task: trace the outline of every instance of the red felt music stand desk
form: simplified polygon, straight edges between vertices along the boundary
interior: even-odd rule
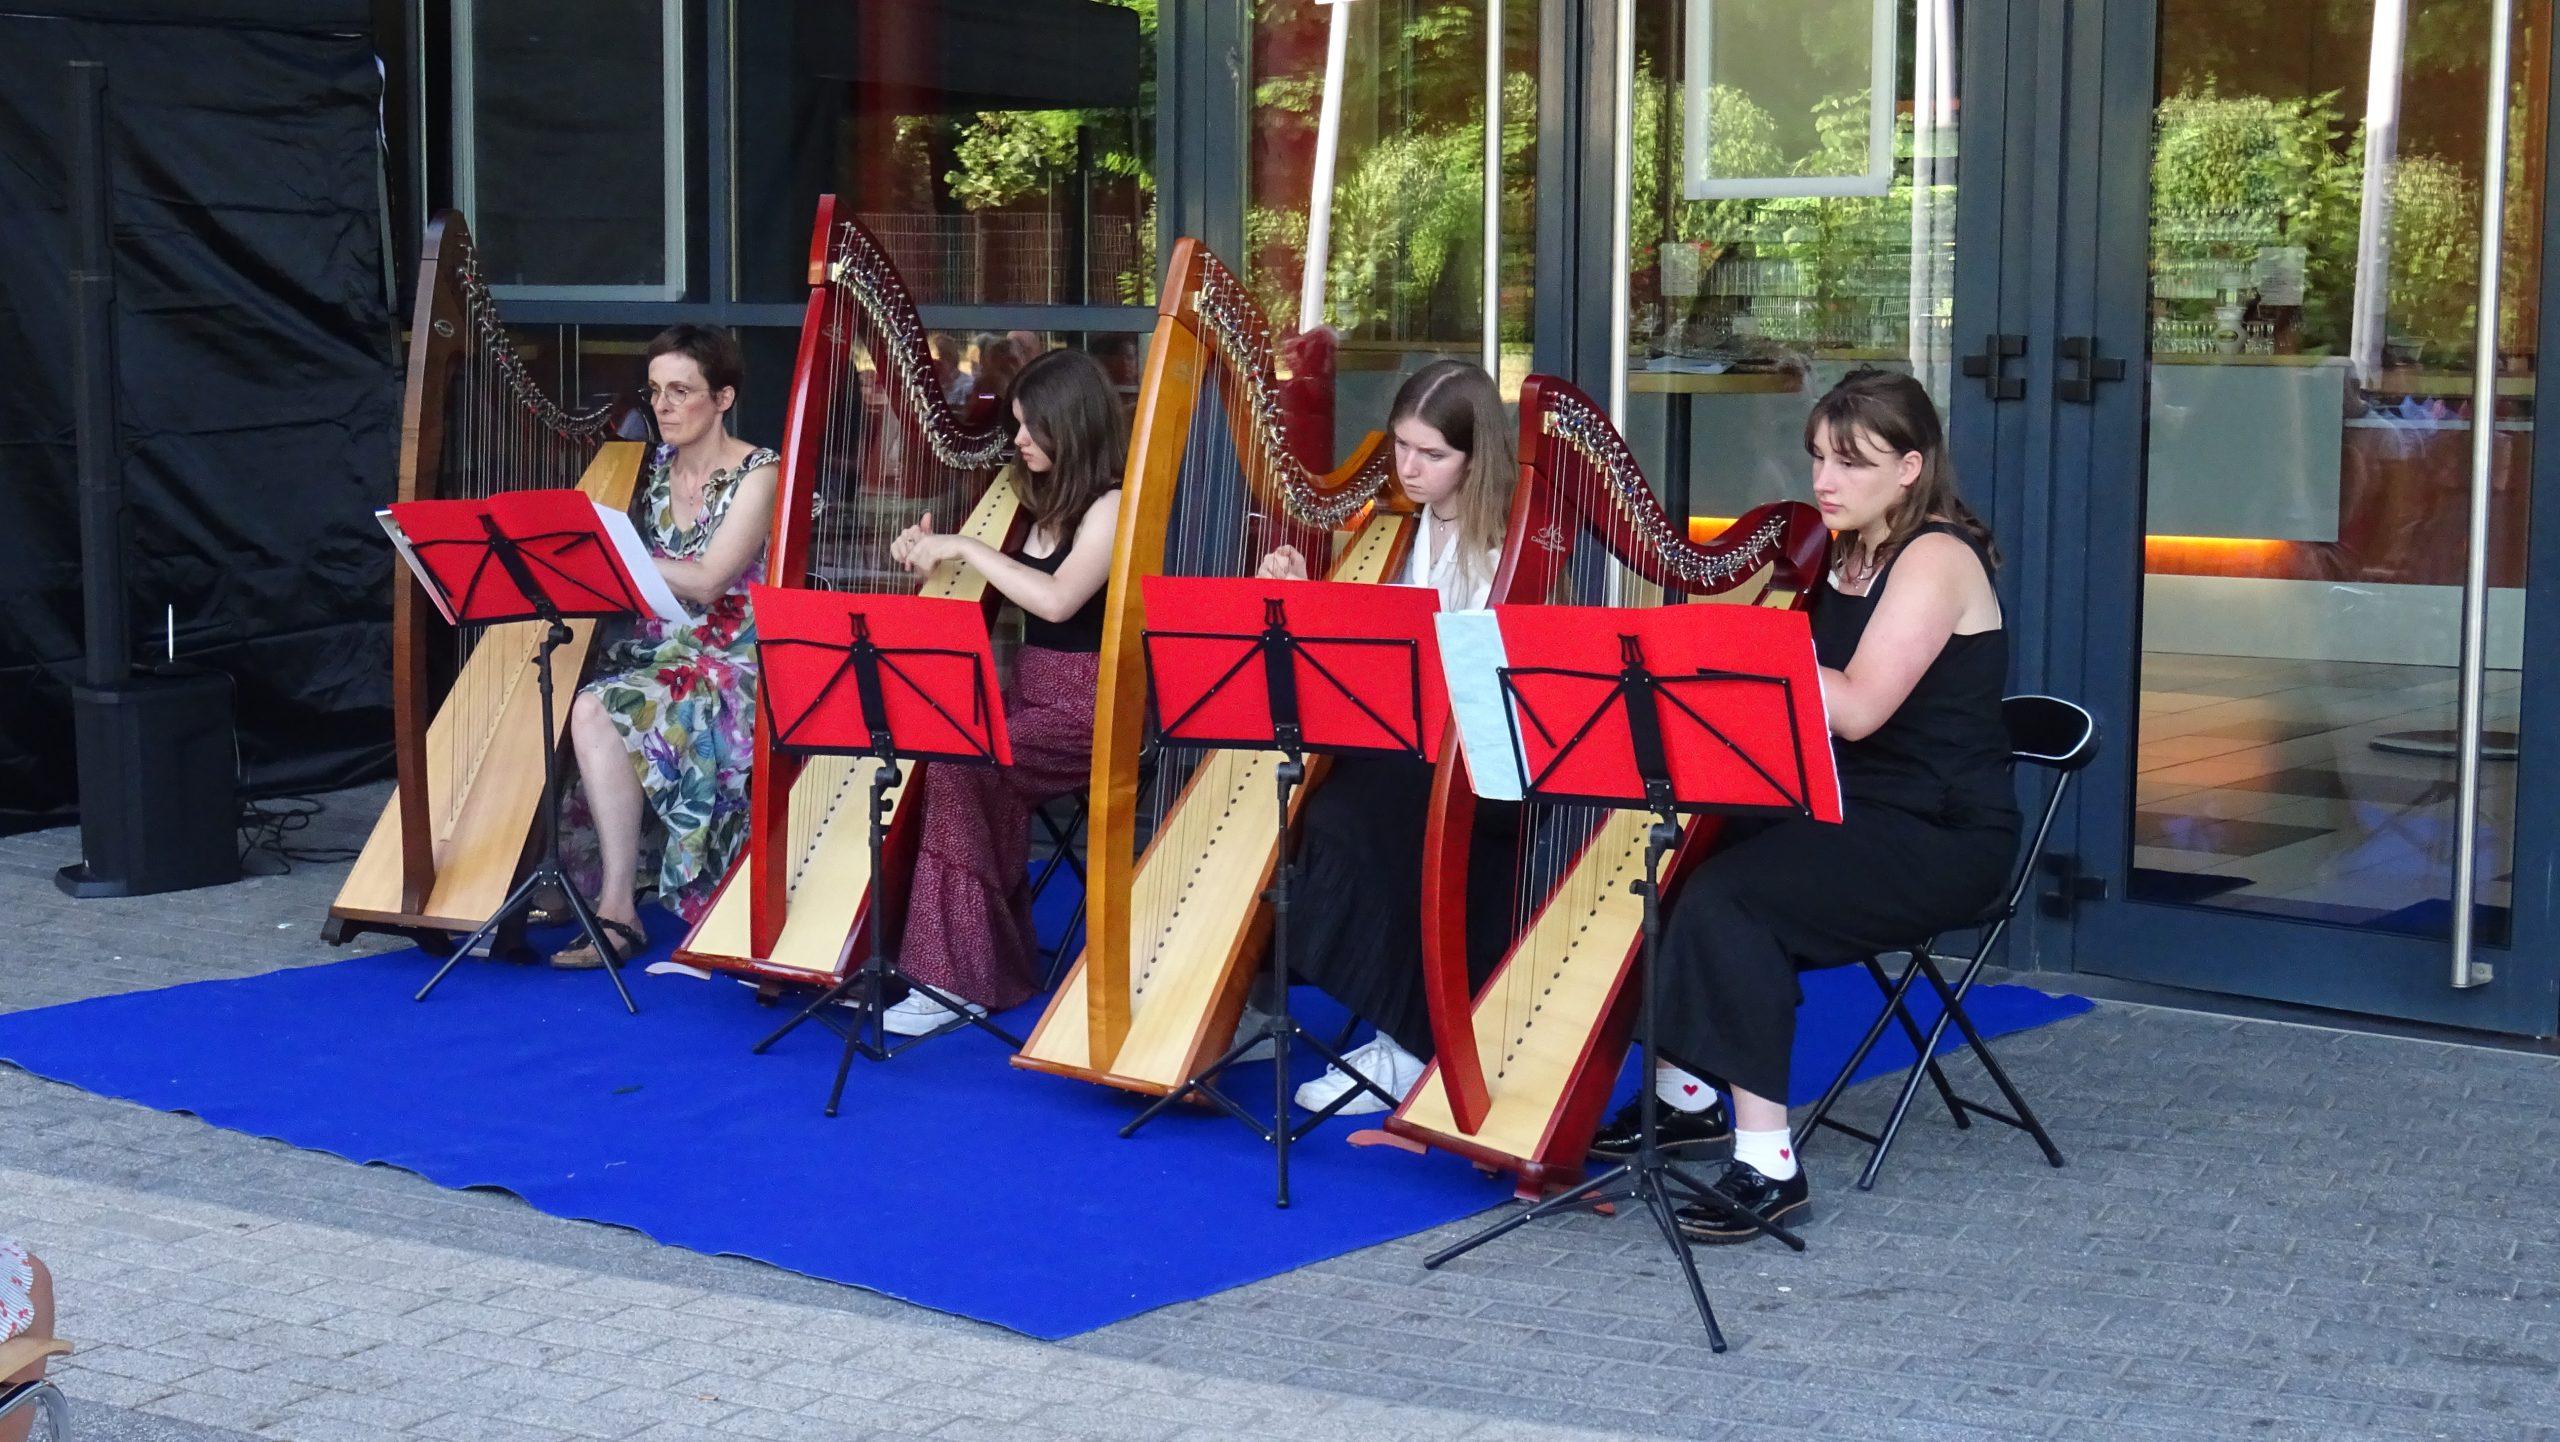
[[[612,618],[653,612],[639,584],[627,570],[592,500],[574,489],[501,492],[488,498],[400,502],[388,507],[404,554],[438,610],[454,625],[542,621],[546,627],[537,652],[547,823],[542,857],[490,918],[455,948],[414,998],[423,1002],[461,959],[474,953],[507,922],[534,909],[534,898],[547,886],[557,886],[629,1013],[637,1008],[619,972],[623,955],[607,936],[590,903],[572,885],[560,860],[560,794],[555,722],[553,652],[573,638],[565,618]]]
[[[1502,661],[1497,670],[1509,755],[1528,801],[1651,811],[1643,878],[1632,885],[1643,901],[1643,970],[1638,1017],[1640,1135],[1636,1155],[1624,1163],[1427,1257],[1432,1269],[1544,1216],[1613,1202],[1640,1201],[1651,1214],[1680,1264],[1714,1352],[1727,1348],[1688,1245],[1675,1223],[1675,1194],[1749,1223],[1799,1252],[1804,1243],[1785,1227],[1735,1205],[1681,1169],[1657,1145],[1657,1097],[1651,1084],[1663,898],[1662,863],[1679,842],[1684,814],[1796,816],[1837,823],[1843,815],[1809,620],[1799,613],[1740,606],[1675,605],[1651,608],[1507,607],[1497,609]]]
[[[1278,1207],[1289,1206],[1288,1148],[1364,1090],[1394,1106],[1398,1101],[1348,1063],[1339,1051],[1298,1024],[1289,1007],[1291,895],[1295,879],[1293,799],[1310,753],[1437,756],[1448,711],[1433,620],[1439,597],[1428,588],[1290,580],[1149,576],[1141,580],[1148,615],[1184,618],[1181,628],[1149,628],[1144,634],[1149,712],[1160,747],[1276,751],[1277,847],[1270,901],[1273,915],[1267,1019],[1179,1087],[1159,1098],[1120,1130],[1126,1138],[1176,1104],[1195,1097],[1206,1100],[1274,1146]],[[1314,1050],[1356,1082],[1343,1096],[1294,1126],[1290,1121],[1289,1055],[1295,1044]],[[1267,1040],[1273,1049],[1275,1117],[1267,1126],[1218,1086],[1221,1077]]]
[[[1004,766],[1012,761],[983,608],[977,602],[906,595],[849,594],[756,585],[749,590],[759,635],[761,705],[778,749],[799,753],[867,756],[877,761],[869,787],[868,842],[874,887],[879,886],[894,793],[910,760]],[[835,1117],[856,1054],[878,1061],[964,1026],[977,1026],[1019,1051],[1022,1042],[954,997],[901,971],[892,955],[885,918],[874,918],[868,958],[753,1049],[759,1055],[805,1020],[818,1019],[846,1041],[824,1113]],[[933,999],[954,1013],[950,1023],[892,1045],[884,1022],[893,981]],[[849,1026],[835,1016],[840,1003],[856,1012]]]

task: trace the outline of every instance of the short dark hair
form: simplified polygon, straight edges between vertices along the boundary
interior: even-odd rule
[[[743,356],[737,341],[726,328],[683,323],[664,329],[648,344],[643,365],[665,355],[682,355],[696,362],[710,390],[735,389],[743,385]]]

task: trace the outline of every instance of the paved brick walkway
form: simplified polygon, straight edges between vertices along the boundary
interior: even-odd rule
[[[1706,1355],[1670,1260],[1637,1218],[1583,1218],[1530,1230],[1434,1275],[1415,1260],[1440,1234],[1389,1244],[1050,1346],[749,1262],[665,1249],[629,1231],[545,1217],[503,1193],[459,1192],[0,1071],[0,1228],[26,1235],[62,1274],[66,1332],[87,1345],[61,1374],[87,1439],[422,1439],[1008,1437],[1536,1438],[1604,1434],[1717,1438],[2560,1438],[2560,1063],[2553,1059],[2104,1003],[2094,1014],[2010,1040],[2003,1049],[2072,1158],[2058,1173],[2005,1130],[1959,1135],[1923,1111],[1876,1194],[1855,1194],[1844,1147],[1816,1144],[1817,1219],[1801,1258],[1764,1245],[1701,1255],[1735,1351]],[[319,866],[184,897],[70,904],[48,882],[77,838],[60,831],[0,840],[0,1010],[333,958],[314,933],[339,868]],[[379,791],[342,796],[301,843],[344,844],[370,819]]]

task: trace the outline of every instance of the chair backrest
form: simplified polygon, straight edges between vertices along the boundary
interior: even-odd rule
[[[2002,711],[2014,765],[2031,765],[2049,771],[2054,777],[2030,839],[2024,848],[2005,901],[1992,916],[2001,922],[2014,915],[2024,896],[2073,777],[2096,757],[2102,739],[2097,720],[2088,710],[2071,701],[2049,695],[2027,694],[2004,697]]]

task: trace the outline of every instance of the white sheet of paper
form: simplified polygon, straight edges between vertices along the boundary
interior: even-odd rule
[[[422,588],[448,624],[455,624],[455,617],[447,598],[438,583],[419,560],[410,541],[389,508],[381,508],[375,512],[377,520],[394,546],[396,551],[420,582]]]
[[[1499,674],[1509,661],[1497,619],[1492,610],[1441,611],[1435,618],[1441,660],[1447,684],[1453,721],[1457,724],[1472,786],[1477,795],[1490,799],[1516,801],[1522,798],[1526,786],[1513,743]]]
[[[660,620],[678,624],[690,623],[694,617],[672,590],[650,556],[627,513],[596,503],[595,508],[606,533],[612,539],[626,569],[632,577],[642,597]]]

